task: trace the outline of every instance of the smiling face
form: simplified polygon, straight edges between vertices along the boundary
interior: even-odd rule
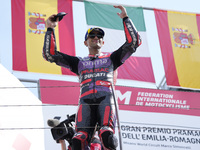
[[[87,37],[86,41],[84,41],[84,43],[88,48],[91,55],[92,53],[92,55],[100,53],[100,50],[101,48],[104,44],[103,37],[101,33],[97,31],[93,31],[88,35],[88,39]]]

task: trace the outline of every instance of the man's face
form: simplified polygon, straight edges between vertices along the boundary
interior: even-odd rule
[[[98,49],[102,47],[104,43],[102,34],[100,32],[96,31],[92,31],[88,36],[87,41],[86,39],[85,44],[88,48],[97,49]]]

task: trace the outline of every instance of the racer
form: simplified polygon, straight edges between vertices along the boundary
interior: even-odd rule
[[[125,43],[117,50],[110,54],[105,54],[101,53],[101,48],[104,44],[103,38],[106,33],[100,28],[96,27],[88,29],[85,35],[85,39],[84,43],[88,48],[89,52],[89,56],[82,58],[65,54],[57,51],[54,31],[54,29],[59,21],[52,21],[55,15],[50,16],[47,20],[47,31],[45,35],[44,45],[43,50],[43,55],[44,59],[50,62],[55,62],[57,65],[68,68],[78,76],[81,88],[80,89],[80,97],[78,111],[76,117],[76,133],[72,139],[73,145],[72,150],[80,150],[87,149],[92,133],[97,122],[100,127],[99,132],[99,136],[104,149],[105,150],[115,150],[117,146],[117,140],[114,135],[115,127],[115,116],[114,97],[114,93],[112,93],[112,88],[116,78],[115,73],[118,67],[122,65],[136,50],[141,43],[140,35],[138,33],[131,20],[127,15],[126,9],[123,6],[119,5],[113,7],[120,9],[122,13],[117,13],[120,18],[122,18],[126,39]]]

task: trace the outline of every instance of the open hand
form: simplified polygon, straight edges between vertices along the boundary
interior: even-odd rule
[[[119,8],[121,11],[121,13],[117,13],[118,16],[123,19],[125,17],[127,17],[127,13],[125,8],[123,6],[119,5],[114,5],[115,8]]]

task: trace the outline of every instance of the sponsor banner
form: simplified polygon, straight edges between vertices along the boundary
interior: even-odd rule
[[[12,10],[12,29],[13,63],[13,70],[18,71],[23,71],[40,73],[59,74],[67,74],[72,75],[73,73],[68,69],[59,67],[59,66],[50,63],[44,60],[42,56],[42,50],[44,41],[44,37],[46,30],[46,20],[50,15],[55,14],[59,12],[64,12],[68,13],[58,25],[55,29],[55,33],[56,39],[57,49],[61,51],[70,55],[75,55],[74,35],[73,30],[73,23],[72,4],[72,0],[21,0],[15,1],[17,0],[11,0]]]
[[[145,150],[143,149],[153,150],[157,149],[162,150],[198,150],[200,145],[200,130],[198,129],[188,128],[173,126],[168,126],[166,125],[162,126],[155,124],[154,125],[150,124],[145,124],[131,123],[131,120],[129,123],[125,123],[121,122],[121,132],[123,144],[123,149],[132,149],[136,148],[138,150]]]
[[[190,92],[182,92],[162,90],[136,88],[119,86],[115,86],[116,93],[120,111],[121,110],[132,111],[151,112],[160,113],[179,114],[186,115],[199,116],[200,103],[198,99],[199,99],[200,93]],[[43,103],[52,104],[60,104],[77,105],[79,97],[80,90],[79,83],[64,81],[48,80],[40,79],[40,87],[41,99]]]
[[[143,9],[140,7],[126,7],[126,8],[129,18],[131,18],[142,39],[142,43],[141,45],[136,51],[123,65],[123,67],[119,67],[118,72],[118,78],[123,79],[142,81],[155,83],[151,61],[148,45],[146,33],[146,28],[144,18]],[[120,10],[115,8],[111,5],[96,3],[85,1],[84,0],[86,16],[86,20],[88,27],[88,28],[93,27],[98,27],[102,28],[105,32],[104,40],[105,42],[104,46],[102,48],[102,52],[108,52],[110,53],[116,50],[123,45],[126,39],[125,38],[125,34],[124,32],[122,20],[117,14]]]
[[[177,114],[190,115],[199,116],[200,102],[198,102],[198,98],[200,95],[199,93],[191,92],[179,92],[163,90],[146,89],[138,88],[124,87],[116,86],[116,91],[118,98],[119,107],[121,110],[140,111],[145,112],[166,113]]]
[[[193,88],[200,89],[200,78],[199,80],[200,73],[199,66],[200,68],[200,63],[199,59],[200,55],[199,51],[200,47],[199,43],[200,27],[200,15],[198,14],[178,12],[170,11],[156,10],[154,11],[157,25],[158,34],[160,42],[161,49],[166,77],[167,85],[172,86],[178,86],[188,88]]]

